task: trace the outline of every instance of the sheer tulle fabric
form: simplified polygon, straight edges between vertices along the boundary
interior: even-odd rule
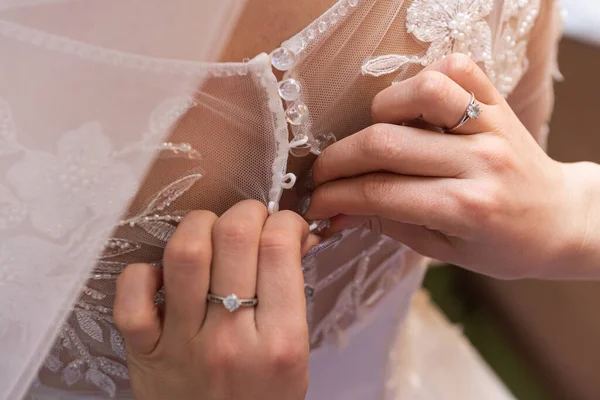
[[[156,156],[158,147],[170,129],[169,110],[160,107],[167,99],[185,97],[195,93],[206,73],[200,62],[214,59],[239,2],[227,1],[133,1],[17,1],[0,1],[0,388],[0,399],[20,399],[30,385],[59,331],[64,332],[62,321],[71,310],[103,244],[135,193],[150,161]],[[96,362],[94,366],[81,371],[80,380],[113,392],[105,370]],[[79,321],[99,338],[99,326],[90,310],[79,314]],[[171,18],[179,20],[179,24],[170,24]],[[195,37],[189,35],[189,29],[194,29]]]
[[[177,223],[189,209],[207,209],[221,213],[239,200],[259,199],[272,209],[293,208],[308,189],[303,179],[322,146],[370,126],[370,103],[375,94],[394,82],[405,79],[453,51],[465,51],[475,58],[515,107],[530,130],[539,138],[550,112],[552,57],[556,36],[552,0],[342,0],[276,51],[276,63],[291,63],[283,79],[293,79],[300,85],[300,96],[288,101],[282,98],[270,56],[262,54],[247,62],[216,64],[167,61],[156,56],[193,59],[189,34],[198,28],[179,2],[145,2],[142,8],[150,13],[136,25],[124,16],[117,18],[123,30],[110,33],[92,29],[72,42],[74,24],[60,24],[68,14],[88,27],[95,12],[111,12],[105,1],[49,3],[34,13],[27,9],[6,12],[6,19],[0,20],[0,64],[6,73],[0,77],[0,144],[0,171],[0,226],[0,284],[8,306],[0,306],[2,344],[12,358],[7,367],[30,364],[37,352],[45,352],[58,331],[58,337],[40,372],[33,398],[55,398],[56,391],[83,396],[129,396],[123,342],[111,319],[116,277],[129,262],[147,262],[161,266],[162,252]],[[404,246],[375,233],[355,230],[342,233],[306,257],[303,264],[312,345],[310,399],[357,399],[374,398],[428,398],[428,385],[394,385],[410,375],[427,382],[426,369],[414,359],[448,337],[443,328],[407,353],[402,348],[410,329],[396,342],[404,318],[410,311],[411,298],[421,283],[426,260]],[[481,362],[472,362],[471,351],[465,344],[458,351],[471,361],[461,364],[465,383],[478,376]],[[92,272],[77,300],[74,291],[86,271]],[[0,370],[0,383],[14,384],[17,375]],[[485,387],[508,397],[496,380],[489,379]],[[64,324],[56,326],[58,309],[72,312]],[[139,30],[149,21],[168,32],[163,35],[153,29]],[[21,328],[33,335],[24,349]],[[139,178],[149,159],[153,163],[144,179]],[[4,54],[33,61],[25,64]],[[134,50],[149,57],[130,56]],[[149,19],[159,13],[170,18]],[[134,33],[138,40],[123,40]],[[157,148],[169,129],[170,136]],[[156,302],[165,301],[158,292]]]

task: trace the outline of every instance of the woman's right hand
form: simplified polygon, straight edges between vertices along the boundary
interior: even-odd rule
[[[231,208],[220,218],[207,211],[193,211],[182,221],[165,249],[163,271],[146,264],[136,264],[128,266],[118,280],[114,314],[116,323],[123,335],[126,345],[130,379],[135,398],[144,400],[233,399],[239,400],[272,399],[304,399],[308,382],[308,335],[301,258],[310,245],[308,226],[299,215],[284,211],[268,216],[265,206],[255,201],[244,201]],[[208,303],[206,299],[208,293],[224,297],[234,293],[242,299],[259,298],[257,307],[242,307],[231,313],[221,304]],[[154,295],[164,282],[166,308],[162,314],[154,303]]]

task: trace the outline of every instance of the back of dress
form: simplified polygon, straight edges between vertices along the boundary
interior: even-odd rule
[[[262,201],[272,211],[295,207],[310,191],[306,176],[316,156],[328,145],[371,125],[370,107],[373,97],[387,86],[415,75],[424,67],[455,52],[467,53],[483,68],[501,93],[507,96],[527,127],[542,143],[551,107],[554,45],[557,37],[556,5],[550,0],[340,0],[314,22],[269,55],[261,54],[246,62],[214,64],[190,63],[167,66],[172,85],[190,85],[180,75],[201,74],[206,81],[183,97],[179,94],[147,102],[152,111],[147,133],[170,131],[139,190],[109,238],[82,293],[42,369],[38,387],[31,391],[34,398],[65,396],[129,396],[123,342],[111,319],[116,277],[129,262],[149,262],[161,267],[162,251],[178,223],[188,210],[207,209],[220,214],[238,201],[250,198]],[[311,399],[357,399],[393,398],[429,398],[425,392],[408,391],[417,369],[402,354],[402,321],[409,311],[411,298],[420,286],[426,260],[403,245],[375,233],[357,230],[343,232],[308,254],[303,263],[311,339]],[[116,53],[66,38],[66,34],[40,32],[44,28],[23,26],[16,11],[0,29],[0,43],[18,40],[39,47],[40,37],[51,37],[52,49],[76,48],[63,57],[80,57],[80,62],[110,64],[112,69],[123,66],[107,59]],[[56,241],[73,236],[81,222],[100,212],[96,199],[81,198],[81,212],[58,223],[49,216],[24,215],[18,224],[30,224]],[[43,202],[51,213],[53,202],[25,195],[31,183],[15,177],[42,168],[44,163],[24,159],[7,172],[14,201],[30,206]],[[87,155],[78,141],[84,136],[100,149],[106,147],[97,124],[85,123],[64,128],[69,134],[55,133],[62,143],[55,158],[68,157],[59,151],[65,148]],[[87,157],[75,157],[75,167],[100,175],[121,173],[122,165],[114,163],[95,173]],[[139,69],[141,74],[165,61],[128,55],[127,68]],[[16,128],[23,124],[6,106],[1,110]],[[147,146],[147,142],[131,143],[130,151]],[[95,158],[109,158],[115,155],[107,150]],[[57,198],[65,197],[59,187],[52,187]],[[477,374],[464,373],[465,385]],[[159,291],[156,302],[164,301]],[[278,79],[277,70],[286,72]]]

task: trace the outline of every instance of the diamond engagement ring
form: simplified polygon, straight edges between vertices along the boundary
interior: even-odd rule
[[[471,100],[459,122],[453,127],[445,130],[445,132],[452,132],[463,126],[465,124],[471,119],[478,119],[482,112],[481,108],[476,100],[474,93],[471,92]]]
[[[241,307],[254,307],[258,304],[258,300],[256,297],[252,299],[239,299],[236,294],[231,294],[226,297],[222,297],[210,294],[207,294],[207,301],[218,304],[223,304],[224,308],[230,312],[234,312]]]

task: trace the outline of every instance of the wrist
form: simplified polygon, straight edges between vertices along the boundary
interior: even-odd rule
[[[565,219],[564,242],[558,257],[555,272],[557,278],[566,279],[600,279],[600,165],[588,162],[568,164],[561,164],[565,175],[567,195],[569,202]]]

